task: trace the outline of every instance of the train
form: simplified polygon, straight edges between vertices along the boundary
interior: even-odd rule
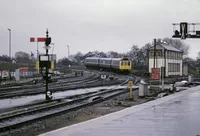
[[[115,72],[130,73],[130,71],[132,68],[132,61],[130,59],[123,57],[125,58],[106,58],[92,57],[89,57],[85,58],[85,65],[87,68],[103,70],[110,70]]]

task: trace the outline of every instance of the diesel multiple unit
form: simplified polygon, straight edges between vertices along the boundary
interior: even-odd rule
[[[105,70],[103,69],[108,69],[121,72],[129,72],[131,70],[132,66],[131,60],[130,60],[127,58],[105,58],[91,57],[87,57],[85,60],[85,66],[88,68],[95,68]]]

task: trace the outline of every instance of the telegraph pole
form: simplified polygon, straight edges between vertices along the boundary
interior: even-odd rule
[[[156,51],[156,37],[154,40],[154,69],[155,67],[155,63]]]
[[[11,60],[11,29],[8,28],[9,34],[9,56]]]

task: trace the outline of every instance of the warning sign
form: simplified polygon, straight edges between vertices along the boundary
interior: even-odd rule
[[[152,68],[151,76],[151,80],[160,80],[160,68]]]

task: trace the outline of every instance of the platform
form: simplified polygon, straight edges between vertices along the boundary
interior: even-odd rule
[[[200,86],[197,86],[184,91],[180,92],[152,101],[132,107],[113,113],[94,119],[67,127],[63,128],[40,135],[41,136],[195,136],[200,135]]]

